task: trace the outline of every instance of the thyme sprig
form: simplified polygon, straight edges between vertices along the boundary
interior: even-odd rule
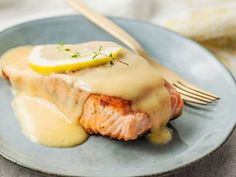
[[[62,51],[69,53],[71,56],[71,58],[76,58],[80,57],[80,53],[78,52],[71,52],[73,51],[69,48],[66,48],[64,42],[62,41],[58,43],[58,47],[57,48]]]
[[[112,53],[109,54],[109,55],[102,53],[102,46],[100,46],[98,51],[93,51],[93,53],[92,51],[93,55],[92,59],[95,59],[98,55],[102,55],[108,57],[110,60],[110,64],[113,65],[114,65],[115,60],[116,61],[126,65],[128,65],[128,63],[122,61],[114,57]]]
[[[92,59],[93,61],[98,55],[102,55],[108,57],[110,60],[110,64],[113,65],[114,65],[115,60],[117,62],[119,62],[123,64],[128,65],[128,63],[122,61],[114,57],[112,53],[109,54],[109,55],[102,53],[102,46],[100,46],[98,50],[99,51],[93,51],[92,54],[93,54]],[[62,41],[63,42],[59,42],[58,45],[58,49],[65,52],[69,53],[71,56],[71,58],[77,58],[81,56],[79,52],[72,52],[70,48],[66,48],[64,42]]]

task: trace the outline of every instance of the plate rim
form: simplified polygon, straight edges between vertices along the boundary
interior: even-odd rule
[[[118,20],[122,21],[131,22],[130,21],[150,26],[156,27],[168,32],[192,43],[203,50],[215,59],[218,63],[229,75],[232,79],[235,85],[236,85],[236,79],[233,75],[231,71],[221,62],[220,61],[218,56],[203,46],[198,42],[190,38],[171,30],[159,25],[151,23],[147,21],[132,19],[122,17],[106,16],[112,20]],[[218,150],[226,143],[233,133],[236,128],[236,122],[235,120],[234,125],[230,131],[230,132],[220,144],[215,147],[214,148],[214,149],[200,157],[185,164],[181,166],[172,169],[157,173],[148,174],[142,175],[138,175],[139,177],[150,176],[156,176],[156,175],[160,176],[167,175],[174,172],[181,170],[204,159],[206,157],[210,156],[216,152]],[[0,31],[0,35],[14,28],[24,26],[24,25],[42,21],[55,19],[77,17],[81,19],[82,18],[86,19],[84,16],[80,15],[59,15],[57,16],[49,17],[45,17],[37,19],[29,20],[12,25]],[[13,164],[17,165],[26,170],[37,174],[50,175],[58,176],[59,177],[64,176],[66,175],[56,173],[52,173],[45,171],[41,169],[36,169],[7,156],[6,154],[1,151],[0,150],[0,155],[5,159],[12,163]],[[75,175],[71,176],[74,177],[79,177],[81,176]]]

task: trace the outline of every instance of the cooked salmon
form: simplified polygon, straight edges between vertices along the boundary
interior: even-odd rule
[[[152,123],[149,117],[146,113],[140,112],[133,112],[131,109],[131,102],[123,99],[113,97],[101,95],[91,94],[84,106],[84,112],[80,118],[80,122],[87,132],[91,134],[99,134],[109,136],[116,139],[125,140],[131,140],[136,139],[150,129],[152,125]],[[171,95],[171,102],[172,118],[175,118],[181,115],[182,112],[183,102],[178,92],[167,82],[164,84]]]
[[[47,76],[36,73],[28,66],[27,60],[23,57],[19,57],[12,61],[6,62],[2,67],[2,76],[10,81],[14,88],[19,90],[23,90],[29,94],[34,96],[38,96],[48,100],[55,104],[60,110],[73,120],[79,121],[86,131],[91,134],[99,134],[111,137],[111,138],[128,141],[136,139],[150,130],[152,123],[151,119],[147,113],[134,111],[131,108],[132,102],[130,101],[115,97],[98,94],[94,94],[83,91],[76,87],[73,82],[67,74],[54,74]],[[172,119],[180,115],[182,111],[183,103],[179,93],[167,82],[165,82],[165,86],[171,96],[171,105]],[[84,99],[84,103],[82,109],[78,103]]]

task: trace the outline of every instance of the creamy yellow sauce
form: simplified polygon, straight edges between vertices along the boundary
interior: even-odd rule
[[[55,105],[41,98],[30,96],[24,93],[18,93],[15,97],[12,104],[23,132],[26,136],[34,142],[48,146],[53,147],[70,147],[81,144],[87,140],[88,135],[78,123],[72,123],[68,121],[65,115],[60,111],[58,109]]]
[[[43,76],[37,73],[32,71],[27,62],[27,58],[30,53],[32,49],[32,46],[24,46],[16,48],[10,50],[3,55],[1,59],[1,66],[5,68],[4,66],[8,66],[9,72],[11,74],[11,78],[10,82],[14,90],[23,91],[31,95],[40,97],[45,99],[55,104],[58,108],[60,110],[65,114],[70,121],[74,123],[78,122],[78,119],[82,113],[83,109],[83,105],[89,94],[88,92],[81,92],[79,88],[71,87],[67,93],[62,92],[58,95],[54,95],[54,88],[48,88],[47,85],[51,82],[59,80],[61,77],[62,82],[66,82],[69,85],[74,85],[72,79],[68,79],[70,75],[66,74],[55,74],[50,76],[51,80],[47,78],[43,79],[42,80]],[[55,83],[51,83],[52,85],[56,85],[60,88],[61,81]],[[78,98],[77,96],[79,91],[80,95]],[[40,83],[41,87],[37,87]]]
[[[170,96],[167,90],[164,86],[164,80],[155,68],[153,67],[143,58],[134,54],[123,47],[119,58],[129,65],[125,65],[117,62],[113,65],[108,64],[81,70],[72,73],[62,74],[54,74],[49,77],[59,78],[76,88],[84,91],[84,95],[77,101],[77,105],[72,104],[73,100],[69,100],[73,97],[68,97],[61,105],[57,105],[58,109],[62,111],[68,118],[72,122],[77,122],[77,121],[82,113],[83,105],[89,93],[96,93],[105,95],[118,97],[132,101],[132,111],[140,111],[148,113],[154,123],[150,134],[146,137],[152,142],[161,144],[170,141],[172,136],[170,130],[166,127],[171,115],[171,101]],[[2,65],[9,64],[21,67],[21,69],[36,77],[42,77],[40,74],[33,72],[29,67],[25,61],[22,67],[17,61],[26,59],[33,47],[29,46],[13,49],[4,56]],[[68,45],[68,47],[73,47],[73,50],[78,51],[83,55],[87,55],[87,54],[97,50],[100,45],[104,48],[111,47],[117,47],[117,44],[109,42],[91,42],[78,45]],[[57,46],[50,46],[50,53],[46,47],[42,56],[53,58],[55,55],[55,59],[59,58]],[[27,87],[27,84],[20,84],[23,85],[19,90],[24,90],[31,95],[34,95],[34,92],[40,92],[35,87],[32,80],[31,85]],[[21,81],[16,79],[12,81],[12,85],[17,87]],[[54,103],[55,100],[48,98],[43,93],[39,96]],[[44,120],[46,125],[50,118],[50,117]],[[74,94],[76,94],[78,90],[74,89]],[[39,128],[37,131],[44,131]],[[35,83],[36,86],[39,83]]]

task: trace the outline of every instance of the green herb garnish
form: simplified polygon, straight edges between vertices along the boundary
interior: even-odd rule
[[[110,62],[111,65],[114,65],[115,60],[116,61],[126,65],[128,65],[128,63],[122,61],[117,59],[118,58],[113,57],[113,54],[111,53],[108,55],[107,55],[103,53],[102,52],[102,46],[100,46],[98,51],[93,51],[92,53],[94,54],[92,58],[93,59],[95,59],[98,55],[102,55],[107,57],[111,59]]]
[[[58,43],[58,49],[65,52],[69,53],[71,56],[71,58],[76,58],[80,57],[80,53],[78,52],[72,52],[70,48],[65,48],[65,46],[63,45],[65,45],[63,41],[62,41]]]
[[[65,46],[64,45],[64,42],[62,41],[57,44],[61,47]]]
[[[74,58],[78,58],[78,55],[75,54],[70,57]]]
[[[107,57],[110,58],[110,64],[113,65],[114,65],[115,61],[118,62],[122,63],[123,64],[128,65],[128,63],[122,61],[114,57],[112,53],[109,54],[109,55],[102,53],[102,46],[100,46],[98,50],[99,51],[94,51],[92,52],[93,56],[92,55],[92,60],[96,58],[98,55],[102,55]],[[80,53],[78,52],[72,52],[70,48],[65,48],[65,46],[63,45],[65,45],[63,41],[62,41],[58,43],[58,49],[65,52],[69,53],[71,56],[71,58],[76,58],[80,57]]]
[[[114,61],[112,59],[110,62],[110,65],[114,65]]]

